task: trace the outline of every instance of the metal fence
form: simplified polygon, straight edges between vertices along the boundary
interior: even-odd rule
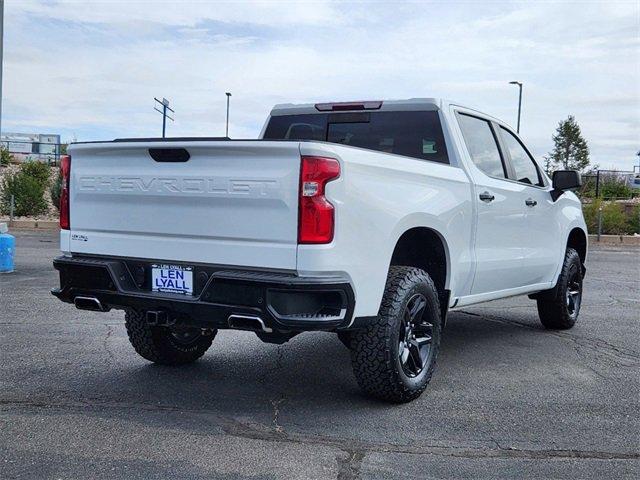
[[[1,140],[0,147],[6,149],[17,161],[38,161],[45,162],[51,165],[58,165],[60,157],[63,154],[66,144],[56,143],[47,143],[31,141],[17,140]]]
[[[632,171],[602,170],[598,170],[593,173],[582,175],[582,186],[579,191],[580,196],[584,198],[602,198],[608,200],[615,200],[630,199],[640,197],[640,172]]]

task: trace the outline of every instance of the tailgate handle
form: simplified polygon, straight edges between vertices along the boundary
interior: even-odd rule
[[[187,162],[190,158],[190,154],[186,149],[182,148],[151,148],[148,150],[150,155],[156,162]]]

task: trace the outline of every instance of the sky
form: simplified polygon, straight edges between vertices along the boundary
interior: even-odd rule
[[[592,165],[627,170],[638,164],[640,145],[640,3],[636,1],[413,1],[238,1],[234,2],[88,1],[61,2],[21,0],[5,0],[2,132],[60,133],[64,141],[107,140],[119,137],[160,136],[162,115],[154,111],[153,97],[167,97],[175,111],[175,121],[167,125],[168,136],[224,136],[227,91],[232,92],[229,131],[232,138],[257,138],[273,104],[428,97],[442,97],[474,107],[514,125],[517,117],[518,88],[508,81],[523,81],[521,135],[539,161],[553,149],[552,136],[560,121],[574,114],[590,147]]]

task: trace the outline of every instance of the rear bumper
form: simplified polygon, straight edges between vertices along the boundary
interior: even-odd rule
[[[151,264],[156,263],[148,260],[81,256],[67,257],[55,258],[53,264],[60,274],[60,287],[52,290],[52,294],[64,302],[75,303],[80,308],[88,308],[92,303],[86,299],[96,299],[100,310],[129,309],[154,312],[170,323],[206,328],[242,328],[242,321],[230,322],[230,318],[259,318],[267,331],[292,332],[346,328],[351,326],[355,302],[353,291],[347,279],[340,277],[299,277],[290,273],[239,270],[211,265],[192,265],[194,273],[194,296],[154,292],[150,290]]]

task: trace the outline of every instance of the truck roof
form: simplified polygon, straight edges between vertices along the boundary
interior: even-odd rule
[[[443,99],[431,98],[411,98],[413,99],[395,100],[378,100],[371,103],[381,103],[380,107],[374,109],[379,111],[418,110],[436,110],[442,107]],[[321,113],[316,107],[318,105],[329,105],[333,103],[337,103],[362,104],[366,101],[354,101],[352,102],[325,102],[314,104],[310,103],[306,104],[294,104],[290,103],[284,104],[278,104],[274,106],[271,112],[271,116],[282,115]]]
[[[412,98],[408,99],[385,100],[367,101],[335,102],[325,102],[314,104],[310,103],[302,104],[295,104],[291,103],[275,105],[271,111],[271,116],[299,114],[305,114],[326,113],[316,107],[318,106],[328,106],[332,104],[345,104],[381,103],[380,108],[373,108],[369,111],[431,111],[444,109],[451,105],[474,111],[499,123],[505,123],[500,120],[473,107],[442,98]]]

